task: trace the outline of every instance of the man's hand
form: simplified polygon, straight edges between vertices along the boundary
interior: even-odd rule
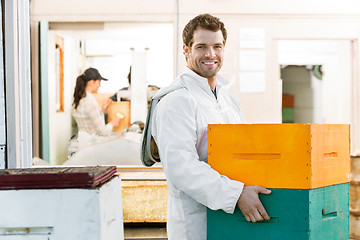
[[[255,222],[264,220],[270,220],[270,219],[258,196],[259,193],[266,194],[270,194],[271,190],[266,189],[259,186],[248,186],[243,188],[243,190],[241,194],[237,203],[240,209],[248,222]]]

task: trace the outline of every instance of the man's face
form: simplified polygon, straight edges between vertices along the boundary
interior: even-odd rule
[[[201,76],[209,79],[210,80],[216,79],[216,75],[222,66],[224,50],[223,36],[220,30],[216,32],[211,31],[200,28],[194,32],[193,43],[191,47],[184,45],[183,48],[185,55],[187,59],[187,66],[192,70]]]

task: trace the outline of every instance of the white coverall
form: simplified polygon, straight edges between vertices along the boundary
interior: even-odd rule
[[[244,123],[243,115],[238,100],[221,87],[218,79],[216,87],[217,100],[212,92],[207,79],[200,76],[187,67],[181,77],[185,87],[169,93],[162,98],[155,109],[152,123],[152,134],[158,146],[160,157],[166,177],[169,191],[167,221],[168,239],[173,240],[206,240],[207,226],[206,207],[215,210],[221,209],[232,214],[237,206],[237,201],[242,191],[244,184],[221,175],[207,164],[207,130],[208,124],[235,124]]]

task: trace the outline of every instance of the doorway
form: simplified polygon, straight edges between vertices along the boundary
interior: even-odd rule
[[[349,124],[351,121],[351,108],[352,60],[352,44],[351,40],[279,40],[277,45],[278,49],[278,62],[280,66],[282,85],[282,108],[283,122],[304,123],[345,123]]]
[[[323,90],[322,73],[322,65],[281,65],[282,90],[282,123],[322,123],[323,121],[322,117],[323,113],[322,106],[322,94]]]

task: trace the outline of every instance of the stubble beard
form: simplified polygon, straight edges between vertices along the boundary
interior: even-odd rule
[[[221,65],[218,60],[217,66],[216,67],[211,69],[206,69],[208,68],[201,63],[199,63],[200,67],[199,65],[198,68],[200,72],[198,74],[203,77],[208,78],[215,77],[220,70],[221,69]]]

